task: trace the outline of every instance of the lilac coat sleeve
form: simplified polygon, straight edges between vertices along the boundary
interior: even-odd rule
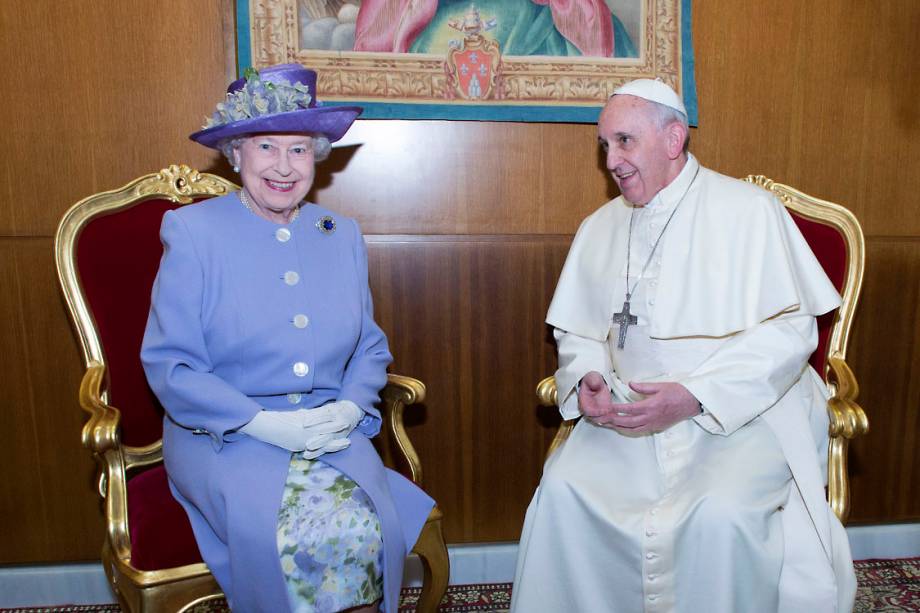
[[[387,381],[386,368],[392,360],[385,334],[374,320],[373,303],[368,281],[368,270],[366,246],[357,223],[353,221],[356,235],[354,252],[359,281],[362,286],[362,319],[360,336],[356,348],[345,369],[339,400],[351,400],[367,413],[358,426],[358,430],[371,438],[379,432],[381,425],[381,415],[374,405],[379,401],[379,390],[383,388]]]
[[[190,233],[181,218],[173,212],[166,212],[161,229],[161,239],[164,249],[159,271],[152,290],[151,305],[141,355],[142,361],[149,383],[172,419],[182,426],[208,432],[218,449],[242,425],[248,422],[262,408],[257,403],[214,374],[201,323],[205,288],[204,271]]]

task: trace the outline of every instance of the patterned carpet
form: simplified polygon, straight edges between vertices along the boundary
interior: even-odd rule
[[[920,612],[920,558],[891,560],[863,560],[854,563],[859,584],[854,613],[877,613]],[[502,584],[458,585],[450,587],[439,609],[440,613],[464,613],[469,612],[492,613],[507,613],[510,602],[511,583]],[[0,609],[0,613],[120,613],[121,609],[116,605],[69,606],[9,609]],[[405,588],[402,593],[399,613],[409,613],[414,611],[421,588]],[[224,602],[217,602],[194,609],[194,613],[228,613]]]

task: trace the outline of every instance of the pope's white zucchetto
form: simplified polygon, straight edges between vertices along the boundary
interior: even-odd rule
[[[664,105],[680,112],[687,116],[687,112],[683,103],[679,95],[669,86],[660,80],[643,78],[634,80],[626,83],[617,88],[613,93],[613,96],[622,94],[631,95]]]

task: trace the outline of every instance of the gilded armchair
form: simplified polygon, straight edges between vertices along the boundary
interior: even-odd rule
[[[850,506],[847,454],[850,440],[868,431],[868,418],[856,401],[858,386],[852,371],[845,361],[850,331],[862,283],[865,254],[863,233],[854,215],[842,206],[815,198],[762,176],[749,175],[745,180],[771,191],[787,208],[824,269],[842,297],[842,305],[836,310],[818,318],[819,343],[809,362],[826,381],[831,395],[828,404],[830,442],[828,452],[828,501],[835,514],[843,521],[848,517]],[[544,378],[537,386],[537,395],[542,406],[556,406],[557,392],[554,377]],[[567,420],[562,423],[549,448],[549,455],[567,439],[577,420]]]
[[[106,530],[102,551],[103,567],[123,608],[128,611],[187,611],[223,596],[219,587],[202,560],[185,513],[170,494],[162,461],[162,409],[146,383],[139,356],[152,285],[162,252],[159,236],[160,221],[165,211],[235,190],[237,186],[219,177],[174,165],[155,173],[143,176],[116,190],[96,194],[80,201],[65,213],[56,232],[55,255],[58,277],[81,348],[86,371],[79,390],[79,404],[90,415],[82,431],[82,444],[93,453],[99,465],[98,492],[103,501]],[[406,465],[412,480],[421,485],[421,464],[403,426],[403,409],[424,400],[425,388],[421,381],[391,374],[381,396],[385,427],[380,436],[384,461]],[[422,560],[424,579],[418,610],[434,612],[446,589],[449,571],[447,552],[441,531],[441,511],[434,507],[414,548]]]

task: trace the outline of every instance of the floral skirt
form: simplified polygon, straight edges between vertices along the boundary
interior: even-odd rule
[[[296,613],[319,613],[334,612],[375,602],[383,596],[383,556],[381,526],[369,497],[356,483],[337,470],[320,461],[303,459],[299,454],[293,453],[279,514],[277,542],[292,611]]]

